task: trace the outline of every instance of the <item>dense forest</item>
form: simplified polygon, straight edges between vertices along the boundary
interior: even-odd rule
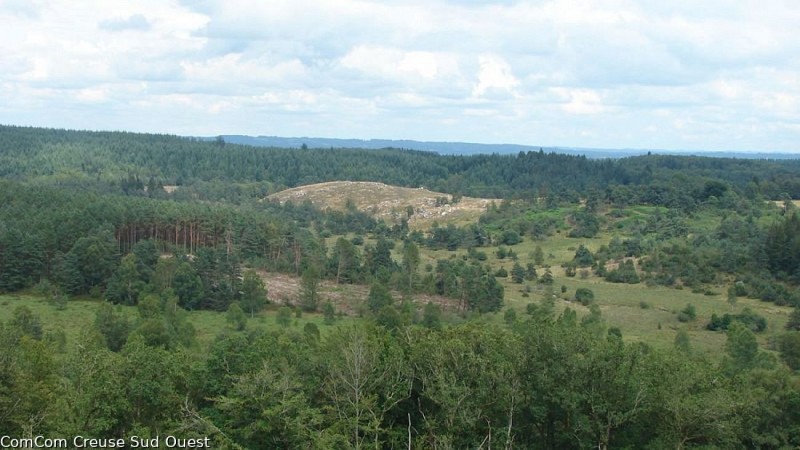
[[[541,152],[500,155],[446,156],[410,150],[306,149],[258,148],[172,136],[0,127],[0,294],[39,296],[61,311],[77,301],[94,304],[93,325],[67,343],[64,323],[44,322],[21,301],[2,299],[7,319],[0,321],[0,431],[16,436],[123,438],[178,435],[186,439],[211,439],[215,448],[764,448],[800,447],[800,220],[792,199],[800,199],[800,160],[750,160],[652,155],[603,160]],[[673,350],[624,339],[623,330],[607,325],[590,289],[576,290],[574,307],[556,309],[555,269],[566,278],[592,278],[604,283],[666,287],[710,295],[724,286],[731,306],[741,297],[796,308],[767,349],[756,340],[768,322],[752,310],[713,316],[707,330],[725,334],[726,343],[713,360],[691,352],[688,338],[678,332]],[[288,187],[333,180],[361,180],[432,189],[454,195],[498,198],[474,224],[436,224],[428,230],[410,230],[407,218],[390,224],[350,207],[343,211],[318,208],[310,202],[278,204],[264,200],[266,195]],[[260,271],[298,278],[301,288],[294,310],[324,316],[324,327],[253,329],[245,325],[266,308],[276,310],[279,322],[291,323],[292,307],[269,304]],[[318,294],[322,281],[339,286],[365,286],[369,292],[361,308],[344,312]],[[538,244],[530,256],[514,253],[521,241],[541,243],[558,238],[576,242],[562,268],[551,267]],[[200,342],[188,314],[200,310],[225,314],[230,324],[208,343]],[[519,314],[505,302],[508,285],[543,293]],[[442,298],[445,304],[414,304],[414,295]],[[677,314],[681,323],[695,319],[693,304]],[[421,254],[449,256],[424,264]]]
[[[213,195],[215,182],[268,190],[333,180],[376,181],[402,186],[424,186],[442,192],[493,198],[537,198],[553,196],[567,200],[594,188],[616,198],[624,197],[632,201],[689,207],[715,192],[704,189],[708,180],[721,181],[750,196],[760,195],[767,199],[800,198],[799,160],[776,161],[653,155],[616,159],[592,160],[585,157],[541,152],[532,152],[509,155],[444,156],[433,153],[395,149],[373,150],[343,149],[285,149],[252,147],[163,135],[146,135],[117,132],[88,132],[0,126],[0,177],[17,180],[36,179],[57,183],[81,182],[126,192],[147,186],[210,184],[205,195]],[[638,193],[624,187],[648,186],[645,192]]]

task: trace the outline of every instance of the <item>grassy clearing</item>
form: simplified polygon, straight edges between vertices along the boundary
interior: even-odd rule
[[[583,245],[594,252],[616,235],[624,239],[625,233],[617,229],[615,224],[634,220],[643,221],[656,212],[665,213],[667,209],[641,206],[623,210],[620,218],[610,223],[612,231],[601,232],[596,238],[569,238],[561,229],[544,241],[534,241],[528,238],[520,244],[508,247],[517,255],[518,261],[523,267],[529,262],[533,262],[533,252],[536,246],[541,247],[544,255],[544,264],[536,267],[540,277],[548,265],[555,278],[552,291],[559,297],[556,306],[558,313],[568,306],[584,316],[589,309],[572,300],[576,289],[582,287],[591,289],[608,325],[620,328],[626,340],[644,342],[656,347],[667,348],[672,346],[677,330],[686,328],[695,351],[709,355],[719,355],[726,339],[724,333],[704,330],[712,314],[739,313],[747,307],[768,320],[768,329],[758,336],[759,343],[765,349],[770,338],[782,332],[791,308],[751,299],[739,298],[735,306],[727,304],[726,284],[711,288],[716,295],[693,294],[690,289],[677,289],[660,286],[648,287],[644,282],[635,285],[608,283],[592,274],[587,278],[567,277],[561,264],[572,260],[578,246]],[[533,292],[524,297],[524,284],[514,284],[510,277],[500,280],[505,288],[505,305],[523,314],[528,303],[538,303],[542,297],[542,287],[528,282]],[[710,212],[699,212],[688,222],[692,231],[707,231],[715,228],[722,219]],[[496,253],[498,246],[478,249],[488,254],[485,262],[496,270],[503,266],[509,274],[515,262],[512,258],[498,259]],[[467,254],[463,249],[455,252],[422,250],[423,263],[435,264],[437,259],[460,258]],[[696,320],[686,323],[679,322],[676,315],[690,303],[697,311]],[[561,285],[567,286],[567,293],[561,294]],[[502,312],[495,320],[501,320]]]
[[[24,305],[40,318],[45,333],[61,329],[66,333],[68,348],[76,344],[84,330],[90,329],[93,325],[96,312],[102,301],[85,298],[71,300],[65,309],[58,310],[42,297],[28,294],[11,295],[0,295],[0,321],[7,323],[13,316],[14,309]],[[225,313],[209,311],[190,311],[187,318],[195,328],[197,341],[201,348],[205,348],[222,332],[231,329],[227,322]],[[323,335],[340,323],[344,323],[354,319],[347,316],[338,317],[334,326],[324,324],[324,316],[319,313],[303,313],[298,319],[293,312],[290,327],[301,332],[307,323],[315,323]],[[248,319],[246,331],[253,330],[267,330],[281,328],[276,319],[278,306],[272,305],[267,309]],[[139,317],[136,307],[121,306],[120,308],[133,322]]]
[[[87,299],[71,300],[65,309],[59,310],[42,297],[23,293],[18,294],[0,295],[0,321],[7,323],[13,316],[13,311],[19,306],[26,306],[36,315],[40,318],[45,333],[61,329],[66,333],[68,345],[76,342],[82,331],[91,327],[94,321],[96,311],[101,301]]]

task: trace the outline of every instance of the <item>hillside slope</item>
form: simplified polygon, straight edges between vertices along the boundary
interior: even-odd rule
[[[349,201],[358,209],[369,213],[375,217],[390,222],[398,222],[407,215],[408,205],[414,209],[409,221],[409,226],[416,229],[429,227],[433,222],[461,224],[473,222],[480,216],[493,201],[499,203],[498,199],[490,199],[463,197],[454,204],[452,195],[430,191],[423,187],[417,188],[398,187],[376,182],[335,181],[308,185],[289,189],[270,195],[266,199],[283,203],[290,201],[298,204],[308,199],[317,207],[345,210]]]

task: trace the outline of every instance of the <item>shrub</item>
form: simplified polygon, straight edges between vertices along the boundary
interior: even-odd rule
[[[607,272],[605,277],[608,282],[621,283],[636,284],[640,282],[640,279],[631,260],[626,260],[618,268]]]
[[[720,317],[715,314],[713,314],[710,321],[706,326],[707,329],[713,331],[727,331],[733,322],[739,322],[749,329],[754,332],[763,332],[767,327],[767,322],[764,317],[756,313],[752,312],[749,308],[745,308],[741,314],[732,315],[727,313]]]
[[[692,304],[688,304],[683,310],[679,312],[677,317],[680,322],[687,322],[695,320],[696,316],[696,309]]]
[[[578,288],[575,293],[575,299],[581,303],[582,305],[587,306],[594,301],[594,295],[593,291],[587,288]]]

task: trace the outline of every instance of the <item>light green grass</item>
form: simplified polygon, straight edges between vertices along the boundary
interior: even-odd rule
[[[692,293],[690,289],[680,290],[662,286],[648,287],[643,283],[633,285],[609,283],[593,275],[584,280],[579,277],[566,277],[562,264],[571,261],[578,246],[583,245],[594,252],[616,235],[623,239],[630,236],[624,232],[626,227],[617,228],[614,224],[637,220],[643,221],[656,212],[667,213],[668,209],[660,207],[637,206],[623,210],[624,218],[607,218],[611,231],[601,232],[596,238],[568,238],[565,231],[557,232],[543,241],[535,241],[526,236],[522,243],[506,247],[513,250],[522,266],[533,261],[531,256],[535,247],[541,246],[544,256],[544,264],[536,267],[539,277],[544,273],[545,267],[549,266],[555,278],[552,291],[559,296],[555,309],[559,314],[566,306],[576,310],[580,316],[587,314],[589,309],[576,302],[563,299],[560,290],[561,284],[567,287],[566,298],[572,299],[577,288],[586,287],[592,290],[608,326],[619,327],[627,341],[638,341],[661,348],[671,347],[678,329],[686,329],[690,336],[693,348],[700,353],[710,355],[721,355],[726,338],[724,333],[704,330],[712,314],[740,313],[746,306],[768,320],[768,329],[757,337],[764,350],[770,338],[782,332],[791,308],[751,299],[739,298],[735,306],[728,305],[726,295],[727,286],[715,286],[711,290],[719,294],[710,296]],[[536,283],[525,282],[535,289],[527,298],[523,296],[524,285],[512,283],[510,277],[500,280],[505,289],[505,304],[523,314],[528,303],[537,303],[542,299],[541,292],[536,290]],[[710,232],[719,225],[721,218],[712,212],[700,211],[686,222],[692,232]],[[487,254],[488,258],[483,264],[489,264],[495,271],[502,267],[510,273],[515,261],[509,258],[501,260],[496,257],[497,246],[477,249]],[[435,265],[436,259],[460,258],[466,251],[449,252],[444,250],[434,251],[423,249],[421,253],[423,261]],[[691,303],[697,309],[697,319],[683,324],[677,320],[677,313]],[[549,213],[564,215],[569,210],[563,209]],[[641,303],[648,304],[648,309],[642,308]],[[502,320],[502,312],[494,319]]]
[[[19,306],[26,306],[41,320],[44,332],[59,330],[63,330],[67,337],[68,349],[78,341],[82,332],[93,327],[96,312],[103,301],[83,298],[69,301],[65,309],[58,310],[42,297],[28,294],[0,295],[0,321],[7,323],[12,319],[14,310]],[[231,332],[224,312],[204,311],[189,311],[188,318],[196,330],[196,339],[201,348],[207,348],[217,335],[225,331]],[[306,323],[315,323],[323,335],[338,324],[354,319],[348,317],[338,318],[333,325],[325,325],[322,313],[303,313],[301,318],[295,318],[293,311],[290,327],[301,331]],[[250,330],[268,330],[282,328],[276,321],[277,310],[274,306],[270,309],[260,312],[253,318],[248,317],[246,332]],[[127,314],[130,320],[135,321],[138,317],[138,312],[136,307],[121,306],[120,310]]]

